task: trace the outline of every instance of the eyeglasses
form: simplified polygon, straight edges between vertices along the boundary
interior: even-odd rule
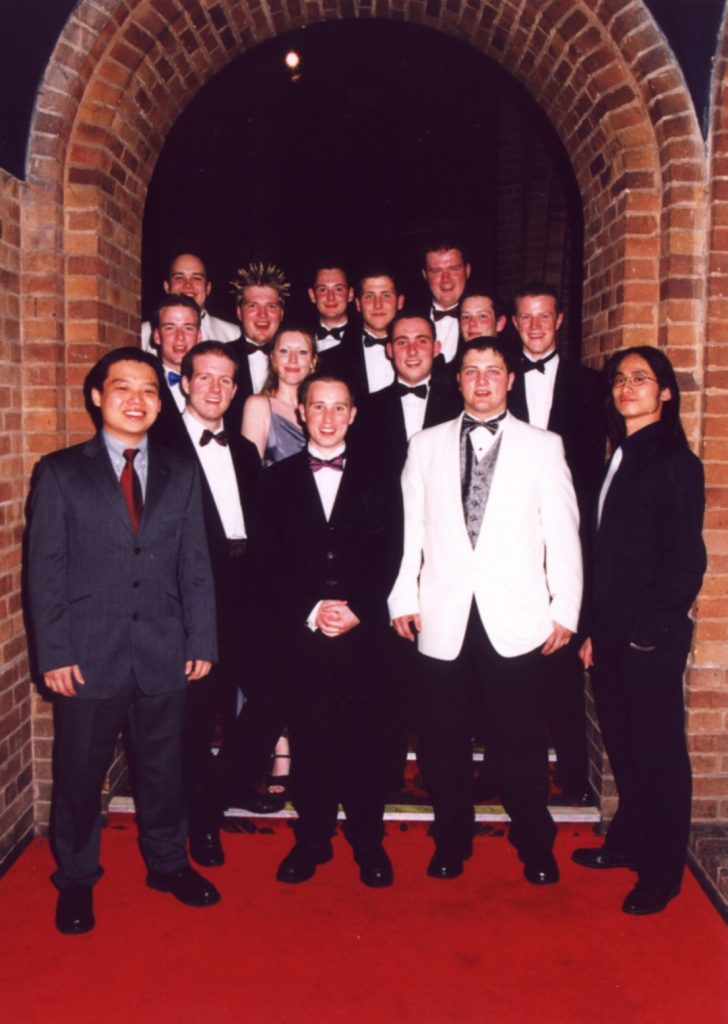
[[[639,388],[643,386],[649,381],[656,382],[656,378],[650,376],[643,372],[638,372],[631,375],[616,373],[611,384],[614,389],[618,389],[628,384]]]

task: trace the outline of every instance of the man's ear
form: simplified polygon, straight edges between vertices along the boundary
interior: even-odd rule
[[[100,407],[101,403],[101,392],[96,388],[91,388],[91,400],[94,406]]]

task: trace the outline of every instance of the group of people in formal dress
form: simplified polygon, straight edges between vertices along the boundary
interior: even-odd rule
[[[660,912],[680,889],[690,820],[690,764],[685,740],[682,678],[692,638],[689,614],[704,573],[702,469],[680,426],[678,384],[668,358],[656,348],[638,347],[613,354],[601,374],[561,358],[557,340],[563,317],[558,294],[541,281],[516,293],[511,320],[519,346],[504,341],[505,313],[490,290],[472,285],[470,264],[460,244],[444,238],[425,248],[422,269],[428,299],[409,306],[386,265],[366,267],[353,282],[335,260],[314,267],[308,292],[313,321],[299,325],[283,318],[291,287],[279,268],[257,262],[239,270],[235,282],[237,325],[211,316],[205,308],[212,287],[200,256],[182,252],[172,260],[153,319],[142,327],[142,345],[108,352],[87,375],[84,397],[98,432],[91,441],[47,455],[37,465],[30,501],[27,575],[36,663],[55,704],[54,792],[51,831],[56,862],[56,926],[68,935],[94,927],[92,888],[100,877],[101,789],[122,725],[128,725],[139,832],[149,886],[197,907],[219,902],[219,890],[189,863],[218,868],[226,859],[219,832],[228,806],[269,814],[290,798],[297,813],[294,845],[277,869],[280,882],[301,884],[331,859],[339,805],[363,885],[391,886],[395,874],[383,841],[385,796],[401,782],[409,730],[417,735],[417,757],[434,810],[429,877],[456,879],[471,855],[474,823],[473,737],[484,739],[488,775],[510,818],[509,838],[534,886],[560,881],[548,804],[548,743],[557,749],[557,782],[571,801],[589,801],[583,670],[590,672],[600,724],[620,798],[603,846],[575,850],[573,860],[591,869],[624,868],[638,873],[622,908],[633,915]]]

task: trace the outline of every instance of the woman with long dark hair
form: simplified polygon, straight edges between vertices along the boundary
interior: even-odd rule
[[[593,560],[588,608],[589,636],[579,652],[585,667],[590,671],[601,731],[617,785],[619,804],[602,847],[575,850],[573,860],[592,869],[632,868],[639,878],[622,905],[627,914],[648,914],[661,911],[680,890],[690,827],[691,771],[685,736],[683,676],[693,634],[689,612],[700,588],[707,559],[701,533],[704,507],[703,466],[689,449],[679,417],[679,388],[671,363],[659,349],[643,346],[623,350],[610,358],[603,371],[609,390],[607,409],[613,452],[599,496],[593,524]]]

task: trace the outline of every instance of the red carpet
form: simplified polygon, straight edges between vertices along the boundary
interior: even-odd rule
[[[589,873],[569,862],[574,846],[598,844],[590,827],[562,826],[555,849],[562,871],[562,884],[538,889],[525,883],[515,853],[502,836],[481,835],[463,877],[450,883],[428,879],[423,873],[432,848],[424,825],[389,825],[387,845],[397,877],[392,889],[373,891],[361,886],[349,847],[340,835],[335,841],[335,858],[305,885],[286,887],[274,881],[275,867],[291,845],[291,829],[280,823],[263,832],[224,836],[227,866],[207,872],[224,894],[220,906],[202,910],[183,907],[170,896],[147,890],[131,817],[116,815],[102,837],[106,875],[96,889],[97,928],[87,936],[61,937],[53,926],[55,894],[47,878],[53,866],[46,839],[36,839],[0,883],[0,1014],[3,1024],[203,1024],[235,1021],[244,1024],[438,1024],[483,1022],[491,1017],[500,1024],[724,1024],[728,1017],[728,931],[689,873],[680,896],[661,914],[637,920],[621,913],[620,905],[635,876],[628,872]]]

